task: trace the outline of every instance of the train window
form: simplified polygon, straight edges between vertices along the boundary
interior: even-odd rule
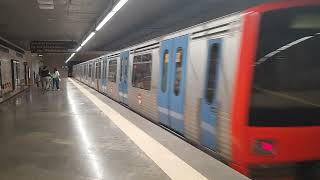
[[[126,57],[126,61],[124,63],[124,80],[126,84],[127,82],[128,68],[128,57]]]
[[[126,57],[124,61],[124,57],[123,59],[121,59],[120,75],[120,81],[126,81],[127,77],[126,78],[127,74],[127,68],[128,68],[127,66],[128,62]]]
[[[88,77],[91,78],[92,76],[92,64],[89,64]]]
[[[309,126],[320,126],[320,80],[319,76],[320,72],[320,55],[319,51],[320,41],[320,26],[317,26],[316,22],[309,24],[311,21],[301,22],[297,22],[300,17],[310,16],[319,17],[320,13],[320,7],[304,7],[300,8],[292,8],[268,12],[262,15],[256,61],[254,65],[254,69],[251,99],[249,113],[249,125],[263,127],[286,127]]]
[[[124,62],[123,58],[121,58],[120,63],[121,63],[120,68],[120,81],[123,81],[123,72]]]
[[[110,60],[109,63],[108,78],[109,81],[112,82],[116,82],[117,74],[117,60]]]
[[[174,93],[177,97],[179,95],[180,91],[181,82],[182,78],[182,71],[183,55],[183,50],[182,48],[178,48],[176,54],[176,59],[175,74],[174,89]]]
[[[90,73],[89,72],[89,65],[88,63],[86,69],[87,67],[87,77],[91,77]]]
[[[86,64],[86,76],[89,77],[89,64]]]
[[[88,69],[87,68],[87,64],[85,64],[84,67],[84,75],[87,76],[87,73]]]
[[[106,79],[107,77],[107,61],[103,61],[103,73],[102,71],[103,75],[102,73],[102,79]]]
[[[101,62],[97,62],[99,63],[96,63],[95,76],[96,79],[101,79]]]
[[[215,94],[216,74],[218,58],[219,48],[220,50],[219,44],[215,43],[211,45],[209,53],[208,72],[207,77],[206,96],[206,101],[210,104],[212,104],[214,95]]]
[[[132,82],[132,86],[138,88],[148,90],[152,89],[151,88],[151,79],[152,67],[152,55],[150,54],[146,54],[141,56],[142,55],[136,56],[134,58],[133,65]]]
[[[169,52],[167,49],[164,53],[163,60],[162,72],[162,76],[161,89],[163,93],[167,91],[167,84],[168,74],[169,56],[170,58],[169,53]]]

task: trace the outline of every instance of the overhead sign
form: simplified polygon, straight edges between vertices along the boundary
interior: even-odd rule
[[[30,44],[30,49],[32,53],[59,53],[70,52],[72,51],[77,47],[77,43],[74,41],[32,41]]]

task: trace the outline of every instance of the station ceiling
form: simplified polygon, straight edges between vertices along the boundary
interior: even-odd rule
[[[82,51],[113,51],[163,35],[181,29],[225,15],[243,10],[249,7],[267,2],[276,1],[274,0],[173,0],[129,0],[127,4],[102,28],[86,46]],[[83,39],[115,4],[118,0],[53,0],[55,7],[40,7],[39,1],[51,1],[49,0],[0,0],[0,36],[5,38],[17,44],[23,48],[29,50],[30,41],[41,40],[71,40],[80,43]]]

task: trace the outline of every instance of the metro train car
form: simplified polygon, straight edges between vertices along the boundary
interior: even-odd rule
[[[30,69],[26,61],[25,52],[21,49],[10,43],[0,38],[0,86],[1,84],[0,91],[0,102],[1,102],[27,88],[28,82],[30,74]]]
[[[216,19],[115,52],[74,66],[74,77],[80,81],[146,117],[152,121],[181,135],[188,141],[207,149],[233,168],[253,179],[320,179],[320,142],[317,138],[320,134],[320,55],[317,51],[320,46],[320,1],[312,0],[291,0],[266,4],[251,8],[245,11]]]

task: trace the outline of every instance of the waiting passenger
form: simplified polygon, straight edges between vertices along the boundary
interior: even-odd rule
[[[44,66],[42,70],[41,77],[42,75],[42,87],[44,90],[48,90],[50,86],[50,73],[47,67],[48,66]]]
[[[54,68],[54,73],[52,75],[53,84],[52,88],[54,91],[55,86],[57,90],[60,90],[59,86],[60,78],[60,74],[58,70],[56,69],[58,68]]]

